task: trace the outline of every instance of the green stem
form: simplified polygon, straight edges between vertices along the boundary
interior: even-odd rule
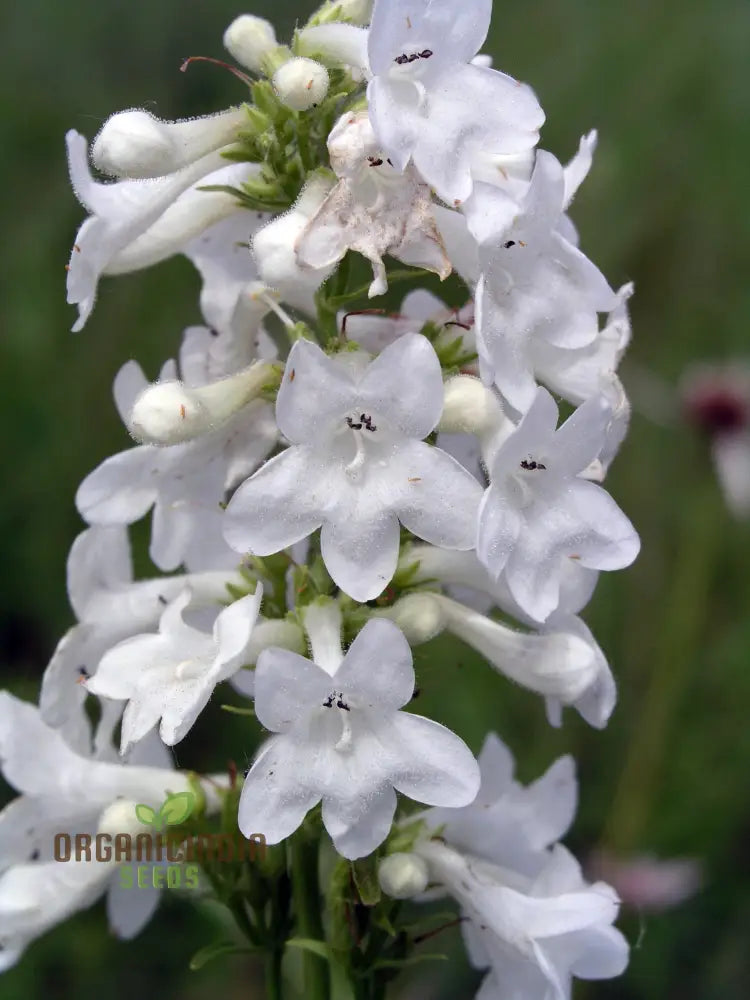
[[[665,611],[655,650],[651,675],[637,727],[612,805],[604,839],[606,845],[622,852],[628,852],[637,845],[659,787],[661,771],[667,748],[673,746],[673,720],[688,679],[707,615],[713,559],[722,522],[717,516],[715,489],[711,483],[711,488],[695,492],[690,503],[685,504],[679,535],[679,555],[672,572],[673,587],[664,604]]]
[[[282,1000],[282,982],[281,969],[283,952],[278,949],[274,949],[266,954],[265,965],[265,974],[266,1000]]]
[[[303,826],[290,840],[292,895],[296,919],[296,936],[317,941],[325,941],[321,915],[321,900],[318,876],[318,861],[319,843],[317,839],[310,840]],[[329,965],[321,957],[305,951],[303,955],[303,978],[305,986],[305,1000],[329,1000]]]

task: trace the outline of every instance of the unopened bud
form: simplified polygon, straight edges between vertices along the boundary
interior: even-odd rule
[[[429,875],[427,863],[418,855],[409,853],[394,853],[385,858],[380,864],[378,870],[378,876],[381,889],[387,895],[397,899],[407,899],[420,894],[425,891],[429,881]]]
[[[401,598],[391,607],[377,613],[381,617],[386,617],[393,621],[402,631],[410,644],[420,644],[433,638],[443,630],[444,622],[440,603],[430,593],[413,593]]]
[[[145,828],[138,819],[136,813],[137,804],[132,801],[121,799],[114,802],[103,811],[100,817],[98,825],[98,833],[107,835],[113,838],[119,834],[133,834],[143,832]]]
[[[148,386],[136,400],[130,416],[129,429],[133,437],[142,444],[171,445],[191,440],[222,425],[251,400],[259,395],[263,388],[279,377],[277,370],[272,365],[259,362],[237,374],[197,388],[189,387],[180,381],[161,382]]]
[[[274,28],[272,24],[263,18],[248,14],[243,14],[235,19],[224,32],[223,45],[236,61],[246,68],[260,73],[264,57],[278,46]]]
[[[497,424],[502,418],[502,409],[497,396],[477,378],[467,375],[457,375],[446,382],[444,388],[444,405],[439,427],[441,431],[453,433],[480,433]]]
[[[234,109],[219,114],[183,121],[169,122],[158,119],[144,110],[135,109],[113,115],[106,122],[92,145],[92,159],[95,165],[104,172],[117,177],[146,178],[161,176],[175,171],[194,162],[209,153],[233,141],[239,128],[246,122],[244,109]]]
[[[282,65],[273,75],[272,83],[279,100],[288,107],[296,111],[304,111],[316,106],[326,97],[329,85],[329,76],[325,66],[314,60],[302,57],[295,57]]]

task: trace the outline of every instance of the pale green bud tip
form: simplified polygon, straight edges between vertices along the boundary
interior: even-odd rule
[[[263,18],[248,14],[243,14],[234,20],[224,32],[223,45],[236,61],[251,71],[260,72],[263,58],[278,45],[273,25]]]
[[[297,111],[305,111],[319,104],[327,95],[329,84],[329,76],[325,67],[314,60],[302,57],[296,57],[289,60],[274,73],[272,83],[279,100],[288,107]]]
[[[416,593],[407,595],[399,600],[385,613],[403,632],[410,644],[420,644],[433,638],[444,629],[444,617],[439,602],[430,593]]]
[[[381,862],[378,869],[378,876],[381,889],[387,895],[397,899],[405,899],[413,897],[425,891],[429,881],[429,876],[427,864],[419,855],[398,852],[390,855]]]
[[[114,176],[150,176],[169,171],[174,152],[173,142],[169,133],[158,120],[144,110],[131,110],[116,114],[109,118],[99,133],[92,146],[92,159],[95,165],[104,172]]]

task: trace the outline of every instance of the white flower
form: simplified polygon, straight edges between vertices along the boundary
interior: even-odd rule
[[[79,319],[72,329],[81,330],[94,306],[100,275],[126,273],[150,266],[182,250],[193,238],[216,222],[238,211],[237,200],[229,193],[200,191],[200,187],[213,184],[238,186],[258,171],[258,165],[244,163],[227,165],[220,148],[165,176],[146,180],[129,179],[106,183],[95,180],[90,173],[86,138],[71,130],[66,137],[71,182],[77,197],[90,214],[78,231],[68,266],[68,302],[79,306]],[[248,214],[247,239],[252,231],[252,216]]]
[[[518,997],[563,1000],[571,998],[571,978],[604,979],[621,975],[628,962],[628,946],[623,936],[612,925],[619,911],[619,900],[611,887],[601,882],[587,885],[573,856],[559,843],[551,851],[546,865],[533,880],[458,852],[434,841],[416,847],[429,864],[432,879],[443,884],[458,900],[468,921],[464,933],[470,959],[476,968],[492,967],[477,996],[478,1000],[514,1000]]]
[[[473,532],[481,487],[452,457],[422,442],[441,418],[443,389],[439,361],[427,339],[412,333],[401,338],[362,371],[354,372],[362,357],[351,354],[330,358],[308,341],[298,341],[291,351],[277,401],[276,418],[280,431],[293,445],[270,461],[237,490],[227,509],[225,536],[235,549],[268,556],[302,539],[321,527],[322,558],[335,582],[358,602],[373,599],[384,589],[396,569],[399,546],[399,521],[417,536],[448,548],[467,549],[474,547]]]
[[[109,698],[128,701],[122,721],[121,752],[125,753],[160,721],[160,735],[165,744],[172,746],[183,739],[209,700],[216,685],[232,676],[243,665],[260,607],[263,585],[257,584],[255,593],[234,602],[217,616],[210,635],[187,624],[183,619],[183,612],[190,603],[192,595],[187,588],[164,610],[159,623],[159,633],[137,635],[120,643],[103,656],[97,672],[86,684],[90,692]]]
[[[388,286],[383,256],[387,253],[399,260],[433,270],[444,280],[452,271],[433,215],[431,192],[412,168],[402,174],[396,172],[379,149],[367,113],[350,113],[343,115],[329,135],[328,145],[332,166],[340,180],[308,223],[295,246],[299,263],[310,268],[326,268],[339,262],[350,249],[361,253],[373,264],[374,278],[369,291],[370,297],[384,294]]]
[[[557,430],[558,408],[547,390],[538,388],[534,402],[516,430],[497,451],[491,473],[492,482],[483,499],[479,519],[477,555],[495,578],[504,572],[512,596],[526,613],[538,621],[545,621],[558,605],[563,563],[572,558],[590,569],[613,570],[630,565],[639,552],[639,540],[633,526],[606,492],[580,475],[598,456],[605,443],[611,411],[603,400],[595,397],[585,403]]]
[[[156,627],[164,607],[189,585],[195,606],[217,604],[228,597],[227,584],[241,585],[243,579],[237,574],[225,571],[167,577],[134,582],[127,531],[121,527],[92,527],[80,534],[71,548],[67,566],[68,596],[78,621],[60,641],[43,676],[40,703],[42,719],[53,728],[65,728],[67,739],[74,749],[88,752],[91,738],[89,719],[80,710],[87,693],[83,681],[94,675],[103,654],[118,642],[133,635]],[[75,737],[70,728],[71,724],[76,728]]]
[[[45,726],[36,707],[0,691],[0,769],[6,781],[22,794],[0,812],[0,972],[14,964],[31,941],[108,891],[108,914],[111,927],[122,938],[134,937],[149,919],[158,903],[158,890],[122,891],[115,878],[118,862],[86,861],[61,863],[53,859],[54,838],[56,833],[93,834],[117,799],[160,806],[168,794],[192,789],[187,775],[167,769],[163,754],[154,755],[150,739],[136,749],[127,765],[99,761],[72,751],[60,731]],[[218,808],[218,800],[209,783],[202,784],[209,812]],[[117,803],[118,814],[122,815],[122,802]]]
[[[457,805],[470,803],[479,787],[479,772],[471,752],[457,736],[433,721],[400,710],[413,696],[414,676],[410,647],[396,626],[387,621],[373,620],[366,624],[339,665],[330,662],[328,670],[293,653],[270,648],[260,656],[256,670],[255,707],[258,720],[275,734],[262,748],[246,780],[240,801],[239,824],[244,833],[262,832],[271,844],[279,842],[297,830],[307,812],[322,800],[322,818],[339,854],[352,859],[370,854],[387,836],[394,816],[397,791],[432,805]]]
[[[561,757],[536,781],[526,787],[514,780],[515,761],[509,749],[493,732],[486,736],[478,761],[481,775],[480,790],[474,802],[460,809],[433,808],[420,815],[432,830],[439,830],[440,836],[452,847],[534,878],[548,861],[548,848],[565,835],[573,821],[577,807],[577,785],[574,760],[569,756]]]
[[[575,706],[590,723],[600,728],[605,724],[614,704],[614,685],[605,659],[588,631],[578,619],[569,617],[551,619],[542,632],[530,633],[516,631],[445,596],[433,593],[432,598],[438,605],[443,615],[443,626],[484,656],[495,669],[524,687],[548,698],[551,721],[559,725],[559,710],[556,703]]]
[[[277,431],[269,405],[257,399],[242,409],[223,426],[192,441],[167,447],[145,444],[109,457],[82,482],[76,496],[76,504],[83,517],[91,524],[112,525],[133,523],[154,507],[150,552],[152,559],[161,570],[173,570],[183,562],[190,570],[231,568],[237,561],[222,539],[223,503],[225,492],[248,475],[271,450],[277,439]],[[115,380],[115,397],[123,422],[129,423],[134,401],[147,384],[138,364],[132,361],[123,367]]]
[[[535,146],[544,115],[531,89],[505,75],[470,63],[486,38],[491,12],[491,0],[470,0],[460,5],[451,0],[378,0],[375,5],[368,41],[370,67],[373,77],[368,88],[370,112],[378,141],[399,171],[412,161],[426,182],[448,203],[461,202],[472,193],[472,161],[483,153],[518,153]]]
[[[551,154],[539,150],[528,191],[513,219],[479,247],[483,272],[476,293],[478,333],[482,374],[487,381],[495,381],[504,396],[517,411],[525,412],[533,400],[536,387],[534,363],[535,342],[540,340],[562,349],[580,348],[592,343],[599,333],[598,313],[616,309],[618,301],[601,272],[568,238],[571,234],[564,215],[566,193],[564,169]]]

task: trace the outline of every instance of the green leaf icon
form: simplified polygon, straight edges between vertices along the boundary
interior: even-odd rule
[[[135,810],[137,819],[143,824],[149,826],[153,825],[156,815],[155,811],[150,806],[143,804],[137,804]]]
[[[193,810],[195,803],[195,797],[193,793],[189,792],[181,792],[170,796],[168,798],[160,809],[159,817],[164,825],[178,825],[184,822],[190,815]]]

